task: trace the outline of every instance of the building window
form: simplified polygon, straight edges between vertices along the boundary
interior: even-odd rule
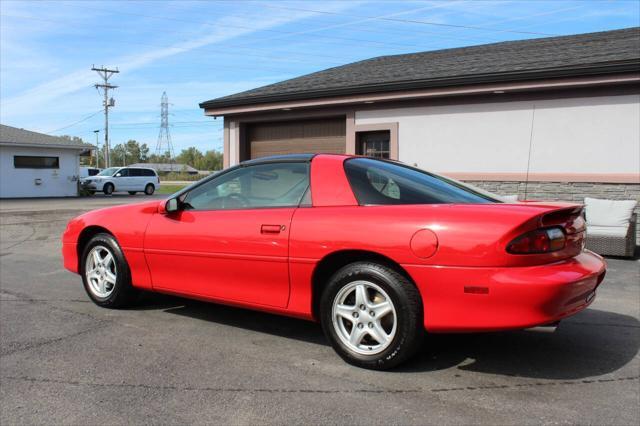
[[[376,158],[389,159],[390,157],[390,130],[385,130],[381,131],[377,131],[357,132],[357,154]]]
[[[59,157],[30,156],[14,156],[14,168],[42,169],[59,169]]]

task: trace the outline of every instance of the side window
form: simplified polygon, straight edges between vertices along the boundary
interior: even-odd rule
[[[243,167],[223,174],[195,188],[186,194],[182,201],[186,209],[201,210],[265,208],[272,207],[294,207],[299,205],[302,198],[309,185],[309,163],[276,163],[274,164],[265,164]]]
[[[129,175],[129,169],[121,169],[115,174],[118,175],[120,176],[118,177],[128,177]]]
[[[137,169],[133,168],[135,169],[129,169],[129,176],[134,177],[138,177],[143,176],[142,169]]]
[[[156,176],[155,172],[153,170],[149,169],[142,169],[143,174],[144,176],[148,176],[153,177],[151,176]]]

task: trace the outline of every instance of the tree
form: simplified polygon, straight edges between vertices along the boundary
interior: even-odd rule
[[[191,147],[182,150],[180,154],[176,158],[176,162],[179,163],[188,165],[198,169],[198,165],[202,162],[203,156],[202,152],[200,152],[196,147]]]
[[[204,157],[204,162],[197,168],[200,170],[217,171],[223,169],[223,155],[221,152],[214,150],[210,150],[205,152]]]
[[[111,166],[122,166],[130,164],[147,162],[149,159],[149,147],[145,144],[140,145],[136,140],[129,140],[125,143],[116,145],[111,147],[110,151]],[[164,161],[155,161],[159,163]]]

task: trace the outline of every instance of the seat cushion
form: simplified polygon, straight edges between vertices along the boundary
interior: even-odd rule
[[[587,225],[587,235],[597,236],[601,236],[616,237],[625,238],[627,234],[628,226],[621,227],[619,226],[603,226]]]
[[[586,213],[587,225],[610,227],[625,227],[625,233],[628,226],[634,209],[637,204],[636,200],[622,200],[624,201],[589,198],[585,198]]]
[[[505,202],[510,203],[514,203],[518,202],[518,195],[516,194],[512,195],[500,195],[500,198]]]

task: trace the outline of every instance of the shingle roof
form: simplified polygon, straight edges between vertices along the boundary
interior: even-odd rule
[[[82,148],[87,149],[95,147],[90,144],[77,142],[66,138],[58,137],[0,124],[0,144],[5,145],[17,145],[40,146],[50,146],[74,148]]]
[[[407,54],[378,57],[328,69],[266,86],[200,103],[201,108],[223,107],[289,100],[368,93],[504,81],[520,81],[535,78],[544,78],[602,74],[640,70],[640,27],[575,35],[504,42],[475,46]]]
[[[198,170],[188,165],[179,163],[136,163],[128,165],[128,167],[133,167],[150,168],[154,169],[158,172],[179,172],[184,171],[193,173],[198,171]]]

